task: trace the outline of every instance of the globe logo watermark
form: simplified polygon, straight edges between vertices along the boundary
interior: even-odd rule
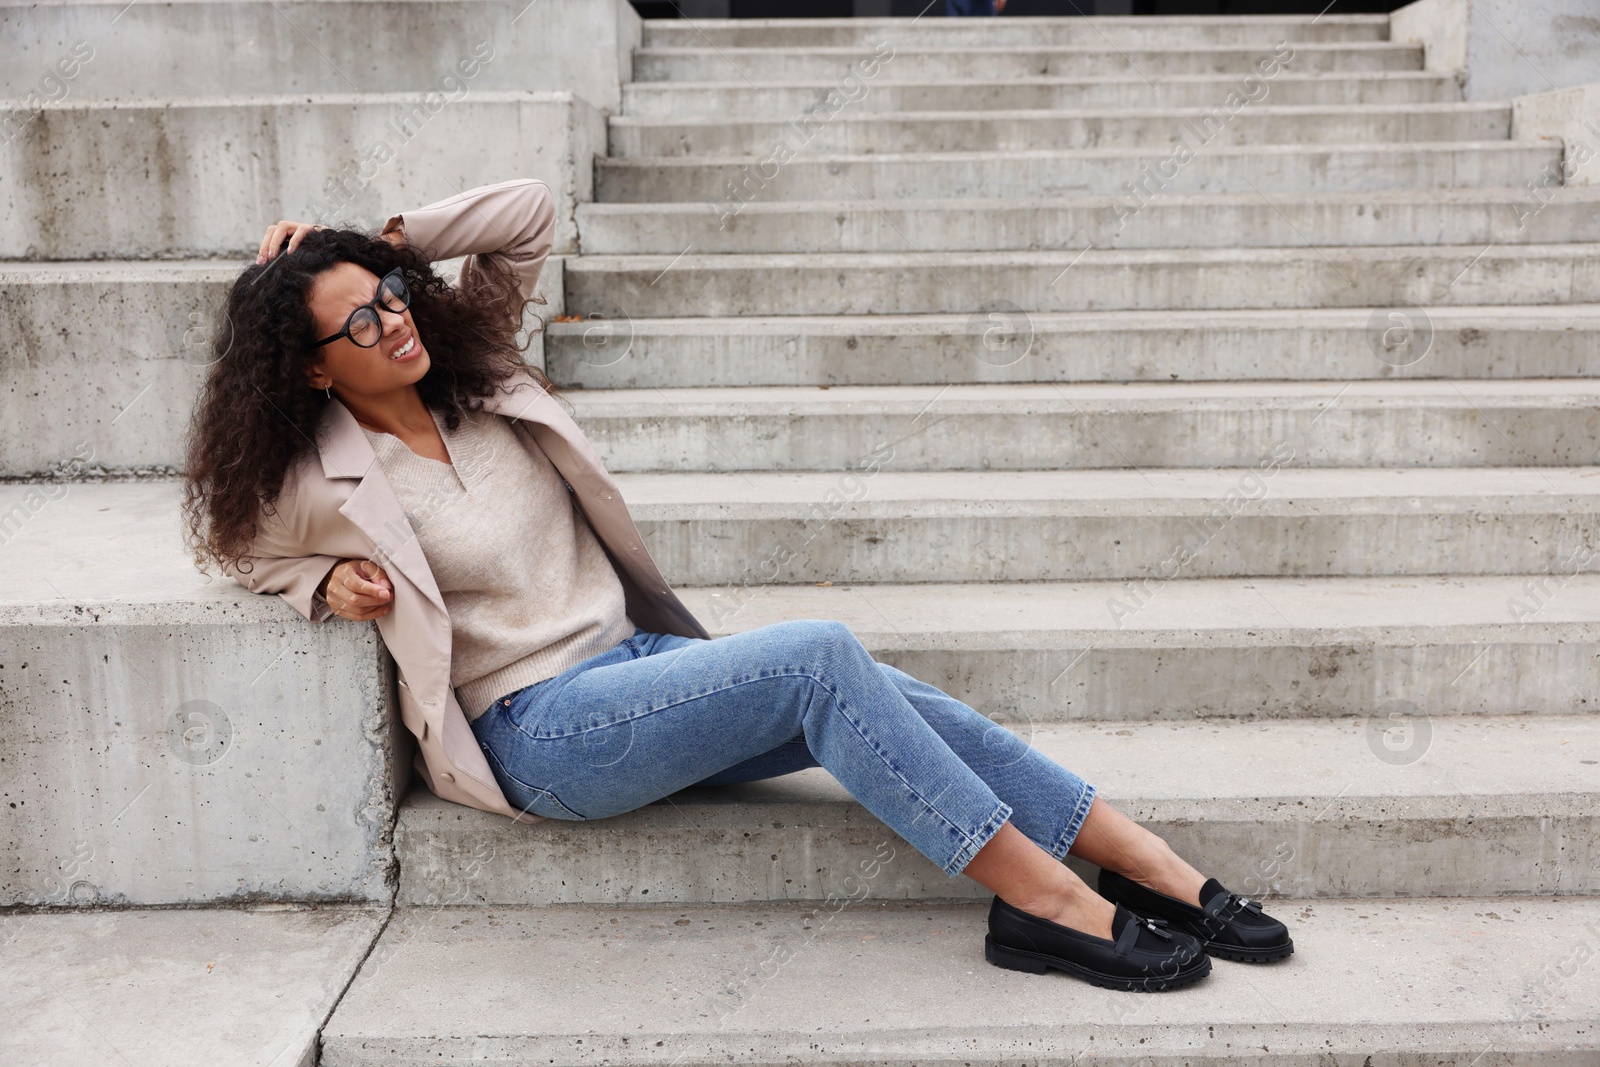
[[[602,307],[582,315],[578,322],[582,329],[583,362],[586,366],[600,368],[612,366],[628,356],[634,342],[634,329],[631,317],[619,308]]]
[[[1395,307],[1375,309],[1367,323],[1367,334],[1374,353],[1381,362],[1396,368],[1408,367],[1422,360],[1431,349],[1434,334],[1433,325],[1425,310],[1415,304],[1403,304]]]
[[[1381,703],[1367,721],[1366,729],[1367,743],[1373,754],[1386,763],[1403,766],[1415,763],[1425,755],[1431,743],[1431,718],[1415,704],[1407,700],[1395,699]]]
[[[169,719],[168,746],[173,755],[182,762],[197,766],[211,765],[221,760],[231,745],[233,731],[230,718],[220,706],[207,700],[191,700],[181,705]]]
[[[995,367],[1007,367],[1019,362],[1029,354],[1034,338],[1031,317],[1018,305],[1004,299],[983,304],[969,316],[966,327],[974,352],[979,361]]]

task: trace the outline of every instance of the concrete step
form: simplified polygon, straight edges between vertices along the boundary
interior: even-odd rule
[[[592,389],[697,386],[954,384],[988,382],[1319,380],[1431,378],[1470,379],[1593,376],[1600,343],[1600,304],[1556,306],[1311,309],[1235,311],[1028,313],[1003,308],[971,314],[721,318],[643,318],[551,323],[545,341],[547,368],[557,384]]]
[[[311,625],[277,596],[257,595],[221,572],[200,573],[181,541],[180,488],[176,482],[86,482],[0,484],[0,728],[5,738],[6,864],[0,871],[0,906],[244,905],[287,900],[336,902],[387,900],[392,891],[391,819],[410,741],[398,713],[393,664],[373,625]],[[91,448],[99,434],[74,426]]]
[[[1103,42],[1077,46],[1042,46],[1038,44],[948,47],[895,45],[891,59],[867,45],[828,47],[706,47],[701,40],[678,47],[642,47],[634,51],[633,68],[637,82],[722,80],[747,76],[759,87],[763,82],[821,79],[836,81],[878,58],[874,86],[910,79],[1117,77],[1137,71],[1151,77],[1250,73],[1265,53],[1259,46],[1197,44],[1189,47],[1133,46],[1108,50]],[[1296,41],[1290,65],[1296,73],[1335,74],[1423,70],[1422,46],[1401,42],[1316,43]]]
[[[844,105],[778,119],[726,117],[653,119],[618,116],[609,121],[609,153],[616,157],[719,156],[769,153],[775,145],[788,144],[791,154],[804,151],[844,153],[1012,152],[1137,146],[1185,144],[1191,153],[1211,145],[1348,144],[1507,140],[1511,134],[1511,106],[1504,103],[1464,103],[1316,106],[1250,105],[1230,112],[1219,99],[1212,107],[1102,110],[1041,110],[857,112]]]
[[[13,191],[0,200],[0,260],[106,258],[118,260],[222,255],[252,262],[268,224],[283,218],[376,229],[398,208],[426,204],[508,176],[536,176],[550,186],[556,205],[555,251],[575,250],[574,203],[592,198],[592,154],[604,152],[604,122],[599,112],[570,92],[482,91],[452,101],[438,93],[349,93],[216,97],[169,97],[110,102],[72,99],[46,104],[0,154],[0,185]],[[405,166],[380,166],[377,160],[404,157]]]
[[[377,963],[367,955],[389,916],[388,907],[274,905],[257,907],[12,913],[0,917],[0,994],[10,1017],[0,1037],[0,1061],[20,1067],[80,1067],[103,1064],[124,1067],[210,1067],[222,1063],[271,1067],[315,1067],[319,1031],[363,961]]]
[[[932,582],[1132,579],[1159,573],[1166,577],[1330,576],[1454,574],[1540,574],[1583,556],[1600,525],[1600,472],[1593,468],[1297,469],[1298,441],[1260,441],[1261,469],[1028,472],[903,472],[884,468],[892,446],[882,445],[841,472],[619,474],[617,478],[653,557],[674,582],[690,585],[742,585],[754,582]]]
[[[580,423],[611,471],[840,471],[885,445],[893,452],[882,464],[900,471],[1209,467],[1255,467],[1264,441],[1293,441],[1299,467],[1472,467],[1600,465],[1600,383],[1588,378],[1538,381],[1060,385],[1056,384],[622,389],[570,393]]]
[[[734,586],[677,588],[685,603],[716,637],[796,618],[836,619],[847,624],[874,656],[948,692],[1000,722],[1047,723],[1089,720],[1153,720],[1363,718],[1411,706],[1430,716],[1533,714],[1593,716],[1600,693],[1600,576],[1568,570],[1553,577],[1480,576],[1347,578],[1161,579],[1162,570],[1139,582],[779,585],[754,581]]]
[[[808,150],[778,167],[767,153],[713,159],[666,156],[643,159],[596,158],[596,199],[603,202],[697,201],[713,215],[724,215],[749,201],[875,200],[884,203],[901,199],[940,198],[1060,197],[1086,194],[1128,196],[1130,184],[1157,193],[1302,194],[1333,191],[1436,190],[1477,187],[1522,188],[1561,164],[1561,148],[1553,143],[1500,141],[1413,144],[1212,146],[1179,169],[1168,163],[1167,131],[1149,147],[995,152],[833,155]]]
[[[643,23],[643,47],[870,47],[883,40],[895,47],[1038,45],[1180,47],[1218,45],[1248,45],[1268,47],[1281,40],[1300,42],[1384,42],[1390,37],[1387,15],[1262,16],[1185,17],[1032,17],[1024,19],[971,20],[938,18],[662,19]]]
[[[1240,88],[1240,74],[1164,75],[1152,82],[1132,74],[1090,78],[977,76],[959,79],[896,81],[858,78],[843,90],[838,78],[760,83],[754,90],[743,80],[729,80],[726,69],[713,81],[639,82],[623,87],[623,114],[633,117],[673,118],[694,116],[775,117],[793,118],[826,101],[830,93],[843,93],[851,111],[976,111],[1044,109],[1207,108],[1219,105]],[[1280,106],[1428,103],[1460,102],[1461,92],[1454,75],[1419,71],[1331,74],[1278,73],[1265,87],[1265,96],[1251,84],[1251,93]]]
[[[874,854],[868,838],[853,850],[851,870],[835,872],[836,895],[822,908],[789,904],[702,908],[400,909],[379,944],[390,964],[358,977],[322,1032],[322,1067],[420,1067],[441,1062],[560,1063],[579,1057],[618,1065],[742,1063],[773,1054],[798,1065],[896,1062],[979,1067],[1037,1055],[1164,1067],[1262,1067],[1343,1059],[1464,1067],[1491,1062],[1583,1065],[1592,1055],[1600,990],[1600,968],[1582,965],[1600,943],[1600,902],[1582,899],[1336,900],[1276,905],[1293,930],[1297,952],[1266,974],[1220,960],[1198,985],[1179,994],[1142,996],[1091,987],[1054,971],[1039,977],[992,966],[983,959],[986,903],[934,905],[886,900],[877,884],[897,863]],[[507,995],[506,975],[518,975],[517,995]]]
[[[1593,894],[1600,890],[1600,779],[1585,761],[1600,761],[1600,720],[1590,716],[1449,719],[1414,713],[1391,719],[1381,712],[1362,719],[1183,723],[1088,722],[1061,724],[995,722],[991,758],[968,763],[983,778],[995,777],[1033,748],[1093,784],[1107,801],[1164,837],[1196,867],[1226,882],[1253,878],[1249,894],[1295,897]],[[823,767],[815,767],[753,783],[685,788],[628,813],[582,823],[550,821],[532,832],[502,817],[466,811],[417,787],[402,808],[395,837],[402,875],[396,903],[537,906],[556,904],[691,904],[824,899],[867,840],[881,841],[895,858],[874,890],[886,899],[987,899],[991,892],[969,878],[951,879],[863,806]],[[473,853],[490,857],[469,880],[461,875]],[[1095,869],[1072,858],[1069,863],[1085,874]]]
[[[530,11],[525,0],[367,0],[359,5],[321,0],[196,0],[107,10],[105,3],[74,0],[47,4],[0,3],[0,100],[23,100],[30,91],[53,99],[69,91],[72,99],[259,94],[433,91],[453,105],[478,92],[497,90],[566,90],[597,108],[615,112],[620,100],[618,81],[629,73],[629,49],[638,42],[634,13],[605,3],[561,3]],[[80,39],[92,49],[82,76],[62,85],[41,86],[39,81]],[[367,137],[352,131],[340,151],[323,162],[372,147]],[[198,54],[217,58],[215,62],[191,62]]]
[[[576,216],[584,254],[677,254],[686,248],[717,253],[820,252],[991,251],[1092,246],[1096,248],[1289,247],[1340,245],[1462,245],[1600,242],[1600,187],[1566,187],[1540,191],[1537,199],[1525,189],[1399,190],[1281,194],[1269,201],[1256,193],[1024,199],[845,200],[749,202],[730,215],[698,203],[608,203],[579,205]]]
[[[718,255],[598,255],[572,258],[564,269],[568,313],[633,317],[782,315],[936,314],[997,301],[1026,311],[1167,310],[1266,308],[1396,307],[1402,305],[1566,304],[1600,302],[1600,244],[1559,244],[1483,248],[1469,245],[1253,249],[1103,250],[1081,247],[1058,251],[853,253]]]

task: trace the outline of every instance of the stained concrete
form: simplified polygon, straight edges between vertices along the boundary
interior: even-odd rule
[[[370,977],[359,976],[323,1033],[323,1067],[405,1067],[455,1059],[596,1064],[829,1063],[891,1064],[912,1061],[955,1065],[1022,1061],[1059,1066],[1079,1062],[1295,1067],[1332,1058],[1457,1066],[1521,1060],[1576,1067],[1592,1062],[1600,1000],[1600,968],[1584,963],[1600,949],[1600,907],[1592,901],[1507,900],[1271,902],[1297,939],[1294,956],[1270,967],[1215,961],[1211,975],[1184,991],[1145,995],[1098,989],[1054,971],[1040,977],[993,967],[982,957],[985,903],[931,906],[883,900],[876,880],[862,874],[827,904],[780,904],[737,909],[415,909],[402,912],[383,937],[394,950]],[[855,853],[864,864],[876,858],[869,840]]]
[[[0,1060],[23,1067],[212,1067],[223,1064],[257,1067],[317,1067],[318,1031],[338,1001],[388,917],[387,909],[349,906],[104,911],[61,914],[16,913],[0,916],[0,996],[7,1008],[7,1023],[0,1031]]]

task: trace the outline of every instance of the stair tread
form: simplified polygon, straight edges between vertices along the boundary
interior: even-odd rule
[[[1373,717],[1239,720],[1035,722],[995,709],[995,729],[1010,732],[1017,742],[996,734],[994,757],[1004,764],[1019,757],[1023,741],[1097,786],[1108,799],[1141,819],[1172,819],[1180,809],[1193,809],[1204,820],[1274,818],[1295,822],[1322,817],[1440,818],[1469,813],[1484,818],[1530,814],[1593,815],[1600,790],[1600,717],[1591,715],[1431,716],[1415,704],[1375,702]],[[809,768],[763,781],[680,791],[671,798],[678,807],[728,808],[746,805],[858,805],[852,796],[823,768]],[[1413,717],[1414,742],[1396,738],[1392,761],[1376,754],[1385,729]],[[449,813],[451,805],[419,786],[412,789],[408,803]]]
[[[1600,969],[1577,967],[1573,976],[1551,981],[1549,967],[1600,940],[1600,901],[1590,899],[1320,900],[1271,905],[1291,925],[1297,952],[1267,969],[1217,960],[1209,977],[1180,995],[1140,997],[1090,986],[1057,973],[1025,975],[987,964],[982,949],[987,904],[916,904],[874,899],[872,878],[841,874],[838,901],[707,907],[475,909],[468,924],[457,909],[401,909],[380,940],[381,968],[357,978],[322,1032],[323,1062],[338,1067],[407,1065],[481,1057],[564,1063],[575,1055],[616,1064],[751,1062],[753,1045],[764,1062],[995,1062],[1040,1050],[1133,1057],[1165,1067],[1206,1057],[1246,1063],[1324,1057],[1330,1044],[1440,1063],[1450,1051],[1465,1060],[1489,1046],[1506,1053],[1592,1048]],[[894,865],[863,843],[860,854],[872,876]],[[507,975],[516,975],[516,995],[506,995]]]
[[[961,384],[938,387],[919,385],[767,386],[578,390],[565,394],[583,415],[623,415],[697,417],[736,417],[744,413],[825,414],[856,412],[863,414],[931,410],[943,413],[988,412],[1001,405],[1041,412],[1072,412],[1078,403],[1121,405],[1139,409],[1197,404],[1243,406],[1263,404],[1323,408],[1336,397],[1341,405],[1365,400],[1371,406],[1408,405],[1457,407],[1479,401],[1536,408],[1600,406],[1600,379],[1500,379],[1457,382],[1426,379],[1342,382],[1181,382],[1042,384],[1025,383]]]

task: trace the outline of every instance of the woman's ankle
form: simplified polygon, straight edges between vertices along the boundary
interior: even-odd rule
[[[1111,940],[1111,922],[1116,908],[1111,902],[1080,882],[1081,888],[1068,886],[1056,893],[1044,898],[1006,902],[1022,911],[1080,932]]]

